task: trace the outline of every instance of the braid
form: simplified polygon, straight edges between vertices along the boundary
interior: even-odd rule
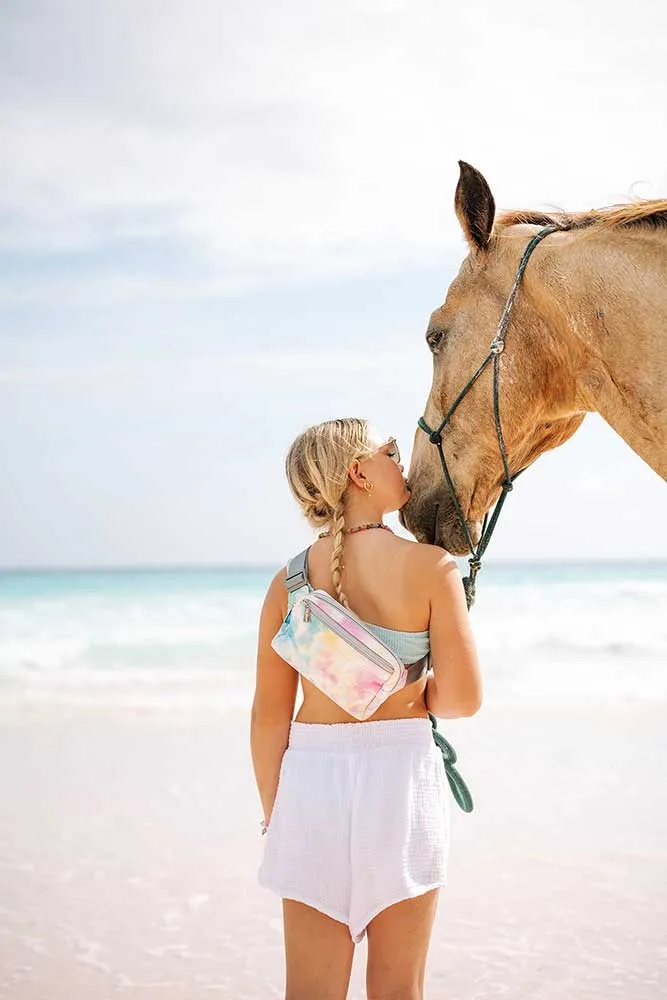
[[[342,589],[341,580],[343,542],[344,514],[344,509],[343,498],[341,497],[336,506],[332,522],[331,531],[334,541],[332,553],[331,570],[333,583],[340,603],[349,608],[348,600]]]

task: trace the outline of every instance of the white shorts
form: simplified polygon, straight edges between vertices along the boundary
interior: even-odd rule
[[[449,837],[449,791],[440,752],[433,741],[430,720],[418,718],[324,725],[292,722],[288,746],[282,761],[278,788],[259,873],[259,883],[282,897],[303,902],[348,925],[354,943],[363,940],[368,923],[384,908],[445,884]]]

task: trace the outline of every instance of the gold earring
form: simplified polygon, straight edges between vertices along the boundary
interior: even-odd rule
[[[372,482],[368,481],[367,480],[364,484],[364,489],[370,494],[371,494],[374,487]]]

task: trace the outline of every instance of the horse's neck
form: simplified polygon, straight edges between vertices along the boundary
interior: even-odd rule
[[[567,283],[567,302],[561,301],[561,313],[568,328],[567,335],[577,340],[578,369],[572,372],[577,386],[577,404],[583,409],[598,412],[636,452],[664,479],[667,475],[667,231],[636,231],[612,232],[572,241],[562,256],[563,273]]]

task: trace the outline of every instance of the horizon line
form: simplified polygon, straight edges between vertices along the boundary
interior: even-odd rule
[[[222,562],[200,563],[193,563],[135,564],[0,566],[0,574],[21,573],[31,574],[48,573],[120,573],[135,572],[139,573],[193,571],[244,571],[248,572],[275,571],[284,563],[226,563]],[[554,557],[535,558],[531,557],[512,559],[503,558],[495,560],[491,558],[484,564],[488,567],[507,568],[542,566],[547,565],[572,567],[598,565],[667,566],[667,556],[653,557],[629,557],[574,557],[570,558]],[[456,560],[464,562],[469,558],[466,556],[455,556]]]

